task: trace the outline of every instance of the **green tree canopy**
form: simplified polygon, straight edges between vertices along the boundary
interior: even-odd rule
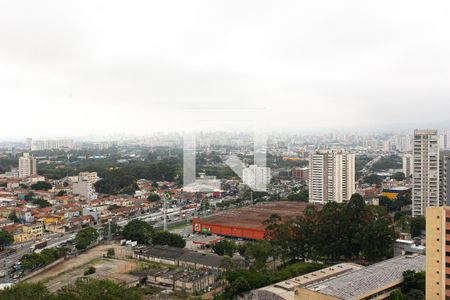
[[[158,231],[154,233],[153,232],[152,240],[152,244],[157,245],[166,245],[179,248],[184,248],[186,244],[185,240],[179,235],[165,231]]]
[[[149,224],[143,221],[139,220],[132,220],[123,228],[122,235],[123,235],[125,239],[129,240],[136,241],[140,244],[146,244],[150,242],[154,231],[152,226]]]
[[[94,228],[89,226],[89,227],[84,228],[78,232],[74,240],[75,241],[75,245],[78,250],[84,250],[96,240],[99,236],[98,231]]]
[[[38,181],[38,182],[32,185],[31,184],[31,189],[34,190],[42,190],[47,191],[51,189],[52,189],[52,185],[50,183],[43,181]]]
[[[220,256],[227,255],[230,257],[234,256],[233,255],[236,251],[237,247],[235,242],[226,240],[223,240],[216,243],[212,246],[213,251]]]
[[[1,249],[8,246],[12,244],[14,240],[13,236],[9,233],[5,231],[1,230],[0,231],[0,249]]]
[[[161,200],[161,197],[157,194],[151,194],[147,197],[148,201],[152,202],[156,202]]]

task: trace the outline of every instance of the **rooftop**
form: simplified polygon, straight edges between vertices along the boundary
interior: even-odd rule
[[[403,279],[403,272],[408,270],[421,271],[425,271],[425,256],[421,255],[408,255],[404,256],[398,256],[352,272],[336,278],[307,286],[306,288],[322,294],[332,296],[341,299],[354,299],[369,294],[373,291],[381,289]]]
[[[283,220],[290,217],[294,218],[301,215],[309,203],[289,201],[280,201],[276,202],[266,203],[224,211],[208,217],[195,220],[202,223],[217,224],[260,229],[264,230],[266,228],[262,223],[266,220],[273,214],[278,214]]]
[[[294,292],[296,287],[302,287],[311,284],[323,281],[332,277],[340,276],[349,272],[361,269],[363,266],[351,263],[342,263],[313,272],[296,277],[261,288],[253,292],[253,299],[268,298],[263,296],[275,295],[282,299],[287,300],[295,300]]]

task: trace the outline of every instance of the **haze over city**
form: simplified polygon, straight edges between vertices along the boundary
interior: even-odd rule
[[[0,300],[358,300],[379,299],[402,300],[450,300],[450,1],[331,1],[234,1],[210,0],[128,1],[0,0]]]

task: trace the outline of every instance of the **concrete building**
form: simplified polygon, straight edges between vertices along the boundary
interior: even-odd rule
[[[94,185],[99,179],[96,172],[80,172],[78,178],[78,182],[73,183],[72,188],[72,193],[75,195],[79,195],[84,197],[84,198],[92,200],[97,198],[97,194],[96,194]]]
[[[402,158],[403,160],[403,166],[402,168],[406,178],[409,179],[412,177],[414,168],[414,164],[413,155],[411,154],[404,154]]]
[[[310,155],[309,168],[309,202],[324,204],[328,202],[341,202],[349,200],[351,195],[355,193],[355,155],[341,150],[319,150]]]
[[[412,204],[412,216],[420,216],[425,214],[425,209],[430,206],[438,206],[442,205],[442,201],[439,198],[440,189],[439,170],[439,141],[437,133],[437,130],[414,130],[414,136],[413,159],[414,160],[413,179]]]
[[[450,207],[446,206],[441,207],[430,207],[426,209],[426,294],[426,299],[429,300],[448,299],[450,296],[450,278],[450,264]]]
[[[271,172],[270,168],[266,167],[260,167],[255,165],[251,165],[247,168],[243,168],[243,182],[247,185],[254,190],[264,191],[266,190],[266,186],[270,183],[271,176]]]
[[[220,270],[223,268],[222,263],[223,257],[213,254],[208,254],[197,252],[183,248],[178,248],[166,246],[142,246],[140,245],[133,248],[133,259],[143,260],[186,268],[194,269],[215,270]],[[233,260],[237,265],[242,264],[242,260],[233,258]]]
[[[414,253],[425,255],[425,247],[421,245],[417,245],[415,241],[410,239],[397,239],[394,243],[394,256],[405,255],[416,254]]]
[[[440,195],[439,197],[441,201],[442,201],[444,205],[450,205],[450,154],[450,150],[442,150],[441,152],[440,150],[439,161],[439,170],[440,186],[439,184],[440,191]]]
[[[403,282],[403,272],[410,270],[420,272],[425,270],[425,256],[416,254],[414,255],[398,256],[340,276],[301,287],[296,288],[294,300],[340,300],[387,299],[393,291],[398,290],[401,286]]]
[[[302,182],[308,182],[309,176],[309,169],[306,167],[293,167],[291,171],[291,176],[293,181]]]
[[[97,172],[80,172],[78,178],[79,181],[86,181],[92,184],[94,184],[101,179],[98,176]]]
[[[191,294],[204,292],[210,287],[214,285],[217,274],[218,273],[207,270],[205,271],[201,271],[184,268],[177,268],[173,269],[165,268],[163,269],[152,269],[140,272],[139,274],[146,275],[147,283],[154,285],[165,287],[170,287],[176,290],[183,290]]]
[[[37,175],[37,165],[36,158],[29,154],[29,153],[25,153],[20,157],[19,158],[19,178],[26,178],[35,175]]]
[[[270,299],[279,300],[295,300],[295,288],[303,287],[332,278],[333,278],[364,268],[360,265],[351,263],[342,263],[335,265],[323,269],[299,276],[280,282],[255,290],[250,293],[245,299],[248,300]]]

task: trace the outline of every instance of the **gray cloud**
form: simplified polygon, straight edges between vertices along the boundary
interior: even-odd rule
[[[45,1],[3,1],[0,5],[0,98],[4,124],[15,124],[0,132],[0,136],[70,135],[124,131],[139,133],[164,130],[190,130],[193,119],[204,120],[212,117],[231,121],[230,129],[239,129],[239,122],[232,126],[233,120],[242,119],[260,120],[269,129],[374,126],[383,124],[429,122],[448,119],[450,87],[450,39],[448,34],[450,5],[449,1],[372,1],[280,1],[130,1]],[[240,107],[244,109],[237,114],[235,109]]]

